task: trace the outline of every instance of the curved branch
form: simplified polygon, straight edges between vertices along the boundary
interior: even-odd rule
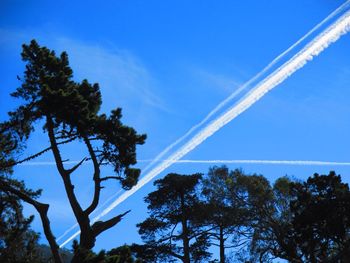
[[[100,169],[98,161],[89,139],[85,136],[83,137],[84,141],[88,149],[90,156],[91,159],[93,163],[94,169],[94,174],[93,178],[94,182],[94,194],[93,199],[91,203],[87,209],[83,212],[89,215],[90,214],[95,210],[98,205],[100,197],[101,185],[100,173]]]
[[[104,181],[111,179],[122,180],[122,177],[118,176],[107,176],[100,179],[101,182]]]
[[[59,251],[59,247],[56,242],[55,238],[51,230],[49,218],[48,218],[47,214],[49,207],[49,205],[44,203],[39,202],[35,200],[23,192],[18,190],[2,180],[1,179],[0,186],[0,190],[4,191],[5,192],[9,192],[15,195],[22,200],[30,204],[36,209],[40,216],[42,223],[45,235],[49,243],[52,253],[54,259],[56,263],[62,263],[61,256],[60,258]]]

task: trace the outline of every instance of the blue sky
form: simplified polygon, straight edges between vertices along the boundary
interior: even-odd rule
[[[15,78],[23,73],[24,65],[20,59],[21,44],[27,43],[34,38],[41,44],[60,52],[67,50],[76,80],[86,78],[92,82],[99,82],[102,90],[104,112],[122,106],[125,123],[148,135],[147,143],[138,149],[138,159],[151,159],[202,119],[219,103],[317,24],[343,2],[335,0],[255,1],[106,1],[102,4],[91,1],[3,1],[0,5],[0,120],[6,119],[6,112],[14,108],[17,103],[7,95],[21,84]],[[350,36],[346,35],[319,56],[186,156],[185,159],[239,159],[349,161],[350,107],[348,101],[350,94],[350,52],[349,48]],[[54,232],[57,237],[74,223],[65,198],[61,181],[54,166],[22,166],[16,168],[14,176],[23,179],[31,187],[44,189],[42,201],[52,204],[51,218]],[[149,183],[109,215],[112,216],[128,209],[133,211],[119,225],[99,237],[96,248],[111,248],[121,244],[140,241],[134,225],[145,218],[147,211],[142,197],[154,189]],[[263,173],[270,181],[286,174],[304,179],[315,172],[324,173],[334,170],[343,175],[343,180],[349,182],[350,167],[266,165],[242,165],[240,167],[249,173]],[[83,202],[88,202],[92,191],[88,164],[80,170],[75,179],[79,196]],[[210,166],[206,164],[175,164],[162,173],[175,172],[183,173],[206,172]],[[48,144],[47,138],[41,135],[39,128],[28,144],[27,153],[34,152]],[[80,156],[75,145],[64,149],[68,159],[75,160]],[[120,189],[116,183],[104,191],[103,199],[107,198]],[[40,161],[50,161],[53,157],[49,154],[42,157]],[[40,221],[35,221],[34,228],[41,231]],[[238,165],[228,165],[234,169]]]

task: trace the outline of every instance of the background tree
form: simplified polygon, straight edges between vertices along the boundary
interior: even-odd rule
[[[336,175],[333,171],[326,175],[315,174],[308,178],[306,182],[293,184],[291,189],[294,197],[291,203],[291,209],[293,216],[292,220],[296,243],[303,256],[303,260],[309,262],[345,262],[349,260],[350,256],[350,194],[348,184],[342,183],[340,175]]]
[[[43,130],[48,136],[51,145],[41,151],[30,156],[24,160],[18,160],[12,163],[3,165],[3,170],[8,165],[13,165],[20,162],[37,157],[48,151],[52,151],[58,171],[62,179],[68,199],[81,231],[80,240],[80,246],[82,250],[89,250],[94,246],[96,238],[99,234],[117,224],[127,212],[103,222],[99,221],[90,226],[90,215],[98,206],[103,182],[114,179],[120,181],[124,188],[128,189],[135,185],[141,171],[130,167],[136,163],[136,144],[143,144],[146,136],[137,134],[135,130],[121,123],[121,109],[112,110],[110,116],[99,113],[102,101],[98,84],[90,84],[86,79],[79,83],[73,80],[73,72],[69,66],[68,57],[64,51],[59,57],[52,51],[45,47],[41,47],[33,39],[29,45],[23,45],[22,59],[27,63],[22,85],[11,95],[22,100],[23,104],[10,114],[10,125],[12,134],[19,134],[19,137],[26,139],[34,130],[35,124],[39,122],[44,123]],[[94,194],[91,202],[86,208],[82,207],[77,198],[71,178],[72,173],[88,160],[92,161],[93,167],[92,178],[94,186]],[[74,142],[83,144],[86,148],[87,155],[83,157],[80,162],[69,168],[64,164],[64,157],[59,146]],[[113,165],[116,176],[101,177],[101,169],[102,165]],[[44,231],[53,250],[57,252],[57,245],[51,231]],[[23,200],[39,207],[39,204],[16,192],[12,192]],[[48,204],[40,210],[48,210]],[[54,259],[59,262],[59,257]]]
[[[125,243],[125,245],[112,249],[106,253],[107,257],[106,263],[147,263],[156,262],[157,260],[157,251],[155,251],[150,247],[146,245],[142,245],[136,244],[126,245]]]
[[[0,262],[7,263],[17,262],[20,263],[35,263],[44,262],[38,249],[38,242],[39,234],[30,229],[30,225],[35,216],[30,216],[29,218],[25,218],[23,214],[23,208],[18,197],[9,192],[0,191]],[[33,197],[37,196],[40,192],[33,192],[25,188],[23,183],[15,180],[7,179],[8,183],[21,189]],[[1,179],[5,181],[5,178]]]
[[[242,179],[245,175],[239,170],[230,171],[226,166],[218,167],[215,166],[209,169],[208,175],[202,180],[202,192],[205,202],[205,211],[201,219],[203,223],[207,225],[208,229],[208,234],[211,240],[213,240],[212,245],[219,247],[220,255],[220,262],[225,263],[225,249],[230,248],[239,248],[243,246],[247,240],[244,240],[243,233],[245,232],[249,222],[248,212],[244,197],[247,195],[246,189],[242,184]]]
[[[199,199],[196,187],[202,175],[198,174],[189,175],[169,174],[162,179],[155,181],[155,186],[157,186],[157,190],[149,194],[145,199],[148,206],[150,216],[144,221],[138,225],[141,236],[148,246],[158,253],[160,262],[175,262],[176,259],[186,263],[193,262],[202,262],[202,260],[207,259],[210,255],[207,251],[208,244],[206,235],[202,227],[196,224],[198,214],[196,210],[199,203]]]
[[[5,122],[0,124],[0,262],[44,262],[38,247],[39,234],[30,229],[30,225],[35,216],[31,216],[26,219],[23,214],[23,209],[20,198],[13,192],[18,191],[23,195],[27,195],[29,198],[36,199],[40,195],[40,191],[33,191],[25,187],[24,183],[10,178],[13,172],[12,165],[14,162],[13,156],[20,151],[23,147],[21,143],[23,138],[17,133],[13,132],[11,125]],[[25,131],[25,126],[22,130]]]
[[[248,196],[246,202],[249,208],[252,231],[250,249],[250,261],[255,262],[270,262],[275,258],[281,258],[293,262],[302,262],[295,243],[293,233],[293,229],[291,221],[290,202],[292,197],[290,192],[291,180],[287,177],[282,177],[276,180],[272,188],[267,179],[261,175],[254,175],[244,178],[247,180],[246,185],[248,192]]]

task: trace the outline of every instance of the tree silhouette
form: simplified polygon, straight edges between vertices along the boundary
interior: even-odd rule
[[[208,175],[202,180],[202,194],[205,200],[205,211],[201,219],[202,223],[209,227],[208,234],[210,238],[213,242],[212,245],[219,247],[220,255],[220,263],[226,262],[225,257],[225,249],[242,247],[244,243],[242,234],[249,223],[248,212],[244,197],[247,194],[246,189],[242,184],[242,180],[245,176],[240,170],[230,171],[226,166],[218,167],[215,166],[209,169]]]
[[[302,262],[294,241],[293,230],[291,220],[290,201],[292,197],[290,193],[291,181],[288,177],[282,177],[276,180],[272,188],[267,179],[261,175],[253,175],[246,178],[246,184],[248,192],[248,196],[246,200],[250,215],[250,222],[252,231],[250,249],[250,261],[267,262],[272,262],[272,258],[281,258],[293,262]]]
[[[208,246],[207,238],[204,229],[196,224],[198,215],[196,209],[199,203],[199,198],[196,189],[197,184],[201,178],[200,174],[187,175],[169,174],[162,179],[158,180],[153,183],[157,186],[157,190],[149,194],[144,200],[148,203],[148,207],[150,216],[144,221],[138,225],[141,236],[147,246],[158,252],[158,257],[161,262],[167,261],[172,262],[176,259],[186,263],[193,262],[201,262],[201,260],[207,259],[210,255],[206,250]]]
[[[293,184],[292,188],[292,192],[295,197],[291,204],[291,209],[293,216],[292,221],[297,245],[302,254],[305,261],[312,262],[346,262],[350,257],[350,193],[348,184],[342,183],[340,175],[336,175],[333,171],[326,175],[320,175],[316,173],[305,182]]]
[[[34,218],[34,216],[30,216],[29,218],[25,218],[22,212],[23,208],[18,197],[15,195],[8,191],[0,191],[0,262],[7,263],[17,262],[28,263],[35,263],[44,262],[41,258],[39,251],[37,250],[39,235],[30,228],[30,225]],[[1,180],[2,181],[7,181],[8,184],[15,188],[19,188],[23,192],[25,192],[33,198],[37,197],[41,193],[31,191],[25,188],[23,182],[7,178],[3,174]]]
[[[54,52],[45,47],[40,47],[34,39],[29,45],[23,45],[22,59],[26,62],[26,68],[21,86],[11,95],[24,101],[17,109],[9,113],[10,119],[6,125],[6,131],[10,131],[12,137],[16,134],[19,141],[27,139],[35,129],[37,123],[43,123],[43,130],[48,136],[50,145],[25,159],[2,163],[2,169],[39,156],[48,151],[52,152],[70,204],[81,231],[79,247],[88,250],[94,247],[96,238],[101,233],[117,224],[127,212],[114,217],[106,221],[99,221],[91,224],[90,215],[98,206],[103,182],[110,180],[117,180],[121,182],[123,188],[128,189],[135,185],[141,171],[130,167],[136,163],[136,145],[144,143],[146,135],[138,135],[133,128],[123,125],[121,121],[121,108],[114,109],[109,116],[99,113],[102,102],[99,84],[91,84],[86,80],[79,82],[73,81],[73,73],[68,61],[68,55],[64,52],[58,57]],[[77,198],[73,184],[70,176],[86,161],[91,161],[93,165],[92,179],[94,186],[94,194],[91,202],[86,208],[82,207]],[[87,154],[78,163],[71,167],[66,166],[60,146],[73,142],[83,144],[86,148]],[[40,204],[32,198],[13,191],[22,200],[31,204],[41,211],[41,215],[47,213],[48,205]],[[112,165],[116,174],[112,176],[102,177],[101,172],[102,165]],[[58,249],[53,235],[49,231],[49,221],[45,233],[53,252]],[[59,257],[54,259],[59,263]]]

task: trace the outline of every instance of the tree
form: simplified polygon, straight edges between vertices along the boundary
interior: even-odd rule
[[[157,190],[149,194],[145,199],[148,206],[150,216],[144,221],[137,225],[142,238],[146,243],[146,245],[158,253],[158,260],[172,262],[176,259],[180,260],[185,263],[194,262],[201,262],[201,260],[207,259],[210,255],[206,250],[208,246],[207,238],[205,232],[202,227],[196,224],[198,215],[196,209],[199,203],[199,199],[196,188],[201,178],[201,174],[185,175],[174,174],[170,173],[162,179],[155,181],[154,185],[157,186]]]
[[[28,196],[33,199],[35,199],[39,196],[41,191],[34,191],[26,188],[23,182],[9,178],[13,172],[11,164],[14,162],[13,155],[20,150],[21,146],[20,142],[21,138],[10,132],[9,123],[1,123],[0,126],[0,262],[44,262],[41,258],[40,253],[37,249],[39,234],[30,229],[30,225],[34,218],[34,216],[30,216],[29,218],[25,218],[23,214],[23,209],[20,198],[14,194],[12,190],[17,191],[24,195]]]
[[[3,169],[8,165],[13,165],[37,157],[46,152],[52,151],[58,171],[62,179],[69,202],[81,231],[79,247],[83,250],[88,250],[94,247],[96,238],[101,233],[117,224],[128,212],[116,216],[106,221],[100,221],[90,224],[90,215],[98,206],[103,182],[110,180],[117,180],[121,182],[123,188],[128,189],[135,185],[140,174],[140,170],[131,167],[136,164],[136,145],[144,143],[146,136],[137,134],[133,128],[123,125],[121,121],[121,108],[114,109],[109,116],[99,113],[102,102],[100,89],[98,84],[91,84],[86,80],[79,82],[73,81],[73,73],[68,61],[68,55],[64,52],[58,57],[54,52],[45,47],[40,47],[34,39],[29,45],[23,45],[22,59],[27,63],[22,85],[11,95],[25,102],[10,114],[9,126],[10,134],[17,134],[19,138],[27,139],[35,129],[38,122],[43,123],[43,130],[48,136],[50,142],[49,146],[23,160],[2,164]],[[92,179],[94,186],[94,194],[91,202],[86,208],[82,207],[76,196],[74,186],[71,180],[72,175],[85,161],[91,161],[93,165]],[[86,156],[82,157],[80,162],[69,168],[65,165],[63,154],[60,147],[66,143],[80,143],[86,147]],[[48,221],[48,217],[42,219],[49,207],[17,192],[13,191],[22,200],[31,204],[38,210],[42,220]],[[47,222],[45,234],[55,255],[57,252],[57,245]],[[116,176],[101,177],[101,168],[104,164],[113,166]],[[56,262],[60,262],[59,257],[55,257]]]
[[[248,192],[248,197],[246,201],[250,211],[251,225],[252,231],[250,249],[250,262],[270,262],[275,258],[281,258],[293,262],[302,262],[294,240],[293,227],[291,221],[290,201],[292,197],[290,190],[292,180],[287,177],[282,177],[276,180],[272,188],[267,179],[261,175],[253,175],[246,178],[246,184]]]
[[[26,263],[35,263],[44,262],[37,248],[38,242],[39,234],[30,229],[30,225],[34,218],[34,216],[30,216],[29,218],[25,218],[22,212],[23,208],[18,197],[9,192],[0,191],[0,262],[7,263],[17,262]],[[37,196],[40,192],[33,192],[25,188],[23,183],[12,179],[5,178],[1,178],[1,180],[7,180],[9,184],[20,189],[33,197]]]
[[[249,223],[248,212],[244,197],[247,193],[246,190],[242,184],[242,179],[245,175],[239,170],[230,171],[226,166],[218,167],[215,166],[209,169],[208,175],[202,180],[202,194],[205,200],[205,212],[201,218],[203,224],[207,225],[209,238],[215,242],[211,244],[219,247],[220,255],[220,263],[225,263],[225,250],[228,248],[239,248],[245,243],[242,239],[243,235],[242,235]]]
[[[106,263],[147,263],[156,262],[157,258],[156,255],[156,251],[146,245],[142,245],[136,244],[126,245],[125,243],[125,245],[112,249],[106,253],[107,257]]]
[[[294,197],[291,202],[292,222],[295,235],[295,241],[303,257],[303,260],[309,262],[346,262],[350,257],[350,193],[348,184],[342,183],[340,175],[336,175],[332,170],[328,175],[320,175],[316,173],[311,177],[308,178],[306,182],[293,184],[291,189]]]
[[[250,192],[252,196],[259,197],[248,202],[252,210],[257,216],[253,223],[254,231],[251,248],[251,252],[261,262],[265,262],[272,258],[282,258],[294,263],[309,262],[345,262],[350,256],[350,194],[348,185],[341,182],[341,178],[331,171],[328,176],[315,174],[304,182],[293,181],[286,177],[279,178],[271,189],[266,179],[253,177]]]

